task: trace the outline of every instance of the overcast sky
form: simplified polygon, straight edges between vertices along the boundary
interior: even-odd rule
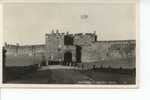
[[[69,31],[70,33],[91,32],[95,31],[96,30],[98,37],[99,40],[118,40],[135,39],[135,5],[131,4],[80,4],[76,3],[72,4],[68,3],[35,3],[28,3],[24,4],[19,3],[13,4],[5,4],[4,7],[4,41],[9,43],[32,44],[41,44],[45,43],[45,33],[49,32],[53,29],[59,29],[61,33],[62,32]],[[82,16],[86,15],[86,17]]]

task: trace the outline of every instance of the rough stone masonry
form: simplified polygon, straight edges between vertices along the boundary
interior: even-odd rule
[[[92,33],[77,33],[71,34],[68,32],[59,32],[59,30],[54,31],[53,29],[51,33],[46,33],[45,36],[45,44],[37,45],[21,45],[17,44],[17,45],[6,44],[5,47],[7,51],[6,56],[6,66],[28,65],[35,64],[41,64],[44,60],[45,64],[45,65],[52,64],[64,64],[64,63],[69,65],[71,63],[85,63],[90,64],[95,63],[93,64],[98,64],[105,61],[111,61],[113,65],[114,60],[117,60],[124,63],[125,61],[129,60],[131,61],[126,62],[130,64],[128,65],[118,65],[118,68],[122,67],[122,66],[127,68],[132,67],[130,68],[135,68],[135,47],[136,45],[135,40],[120,40],[102,41],[98,41],[97,39],[96,30]],[[22,58],[22,61],[13,61],[16,59],[21,60]],[[113,66],[110,66],[111,67],[117,67],[117,65]],[[126,59],[124,60],[122,62],[122,59]]]

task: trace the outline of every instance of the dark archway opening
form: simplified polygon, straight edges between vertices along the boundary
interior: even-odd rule
[[[64,53],[64,61],[65,65],[70,65],[72,62],[72,53],[71,52],[68,52]]]
[[[76,62],[79,63],[81,62],[81,52],[82,48],[80,46],[76,45]]]

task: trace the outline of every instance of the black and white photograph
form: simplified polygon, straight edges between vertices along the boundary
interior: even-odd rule
[[[20,84],[57,85],[87,85],[137,85],[136,47],[137,33],[136,23],[137,25],[136,3],[52,3],[3,3],[3,29],[2,66],[2,84]]]

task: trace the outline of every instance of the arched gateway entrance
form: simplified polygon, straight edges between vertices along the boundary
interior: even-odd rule
[[[70,52],[65,52],[64,55],[64,61],[65,65],[70,65],[68,64],[72,63],[72,53]]]

